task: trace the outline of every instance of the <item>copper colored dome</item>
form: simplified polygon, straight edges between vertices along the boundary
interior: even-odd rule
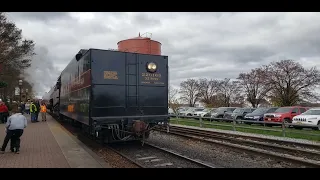
[[[139,32],[139,34],[138,37],[136,37],[120,41],[116,44],[118,44],[118,49],[119,51],[137,53],[144,54],[161,55],[161,43],[157,41],[151,40],[151,38],[145,37],[141,37]]]

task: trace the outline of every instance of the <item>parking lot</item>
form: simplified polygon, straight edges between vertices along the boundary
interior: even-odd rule
[[[273,107],[269,108],[244,108],[224,107],[219,108],[181,108],[176,110],[177,113],[169,109],[170,119],[170,124],[176,124],[194,126],[227,130],[268,135],[312,140],[319,141],[320,139],[320,135],[318,119],[313,118],[318,115],[312,115],[312,113],[318,113],[311,110],[317,110],[314,108],[296,107],[288,108],[290,107],[282,108]],[[288,119],[286,114],[291,114],[294,109],[299,109],[299,111],[293,115]],[[304,119],[308,119],[308,116],[312,117],[313,123],[305,123]],[[282,116],[275,120],[267,117],[273,115]],[[300,109],[304,109],[305,111],[300,113]],[[311,111],[311,115],[307,115],[310,113]],[[255,118],[248,118],[253,117]]]

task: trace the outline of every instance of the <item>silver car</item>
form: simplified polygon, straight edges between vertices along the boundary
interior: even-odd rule
[[[211,114],[211,117],[214,118],[223,118],[226,112],[227,113],[231,113],[236,109],[238,108],[236,107],[219,107],[219,108],[215,110],[215,112]]]
[[[201,117],[210,117],[211,115],[210,113],[214,111],[216,109],[214,108],[206,108],[200,111],[195,111],[193,115],[193,116],[195,119],[199,119]]]
[[[179,112],[179,116],[185,117],[183,116],[193,117],[194,112],[197,111],[201,111],[205,109],[203,108],[197,108],[191,107],[187,109],[187,110]]]

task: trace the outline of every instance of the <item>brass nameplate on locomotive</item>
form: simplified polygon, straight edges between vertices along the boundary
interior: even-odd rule
[[[117,71],[104,71],[104,79],[107,79],[118,80],[118,75]]]

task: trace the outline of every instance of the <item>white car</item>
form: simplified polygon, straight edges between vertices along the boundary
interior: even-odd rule
[[[314,109],[310,109],[303,113],[299,115],[294,117],[292,120],[292,124],[296,124],[294,126],[294,128],[298,129],[302,129],[304,127],[302,126],[299,127],[300,123],[302,125],[308,125],[319,126],[312,129],[315,129],[320,130],[320,108],[312,108]]]
[[[174,116],[175,114],[172,108],[169,108],[168,111],[168,115],[170,116]]]
[[[207,115],[213,110],[211,108],[207,108],[199,111],[195,111],[193,115],[194,118],[197,119],[201,117],[202,118],[206,115]]]
[[[183,116],[181,117],[186,116],[192,117],[194,113],[194,112],[203,110],[205,108],[199,108],[189,107],[189,108],[183,111],[179,112],[179,116]]]
[[[182,116],[186,116],[189,108],[185,108],[180,110],[179,111],[178,115],[184,117]]]

